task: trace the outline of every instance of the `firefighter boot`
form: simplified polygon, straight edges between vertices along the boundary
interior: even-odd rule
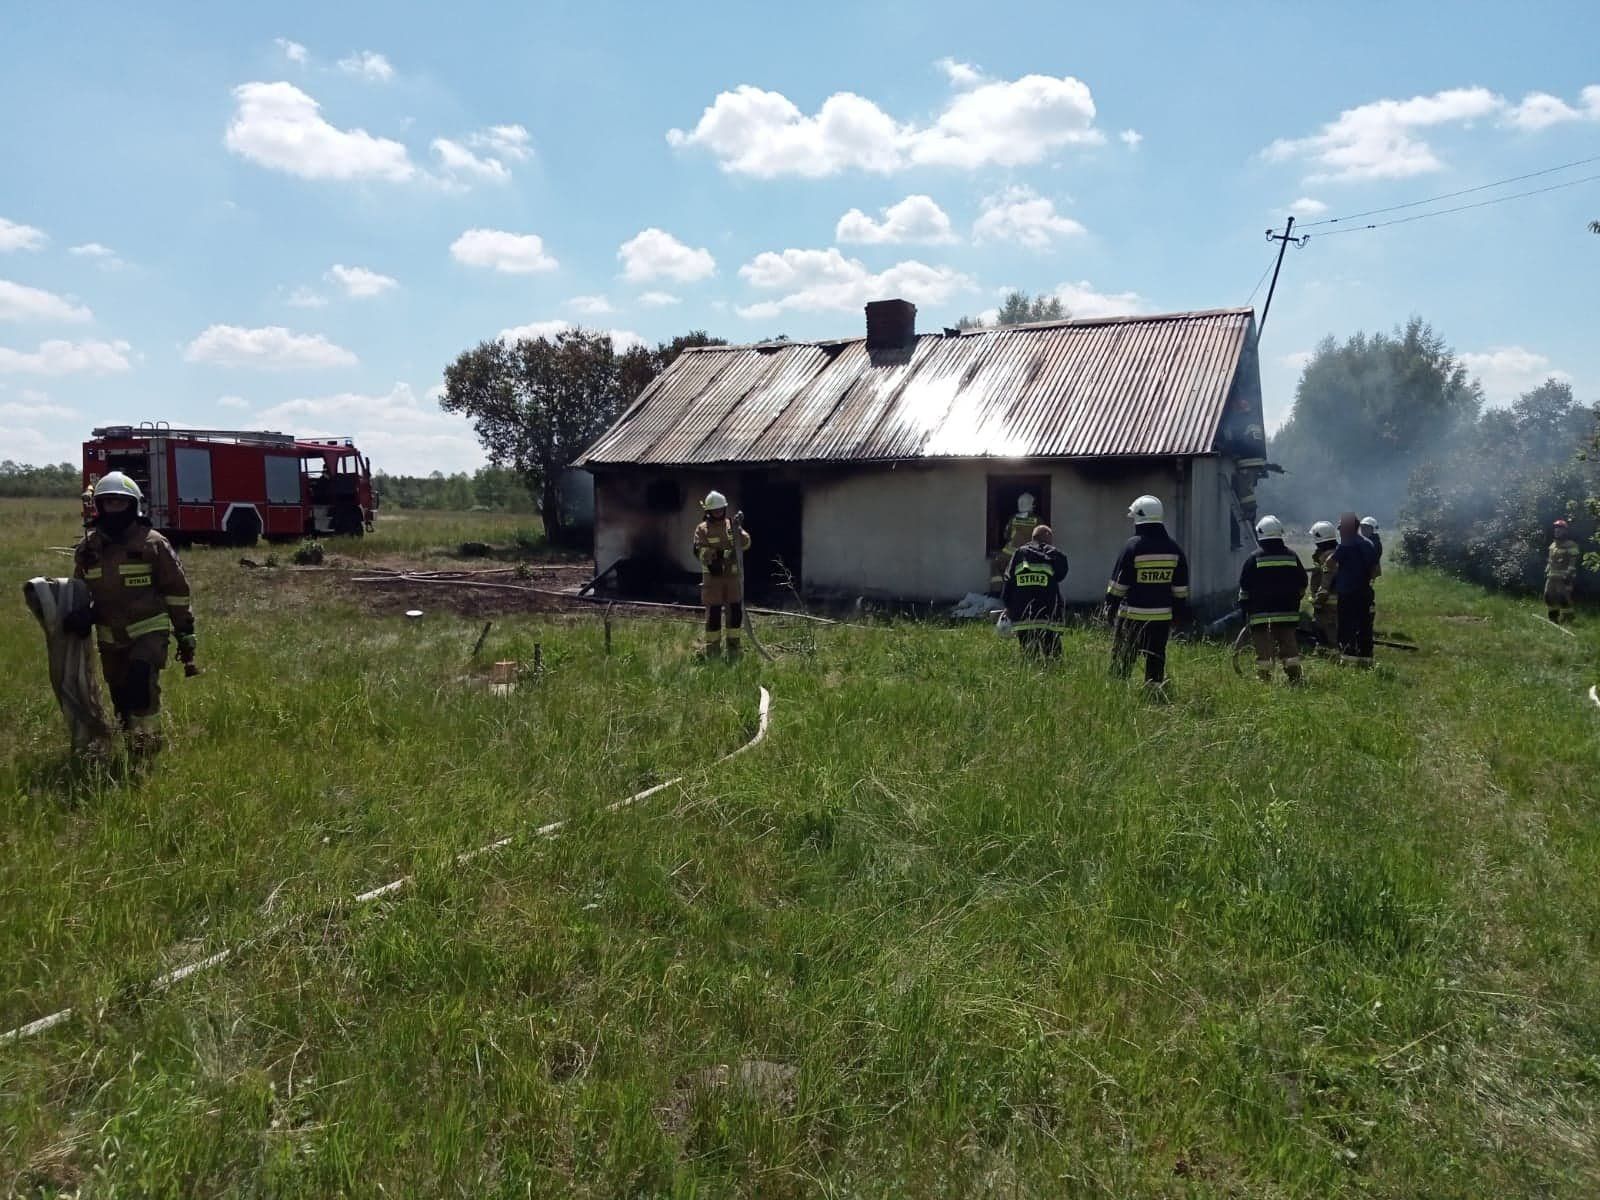
[[[154,713],[142,716],[131,716],[127,723],[127,743],[130,756],[137,759],[152,759],[164,748],[164,742],[160,714]]]

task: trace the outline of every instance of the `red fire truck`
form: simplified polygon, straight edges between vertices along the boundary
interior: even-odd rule
[[[275,541],[330,534],[358,536],[371,529],[377,503],[372,490],[370,464],[349,439],[300,439],[285,433],[173,428],[163,421],[95,428],[83,447],[83,480],[86,491],[106,472],[121,471],[133,478],[144,492],[146,513],[156,529],[179,540],[251,544],[262,537]],[[93,516],[91,503],[85,502],[85,520]]]

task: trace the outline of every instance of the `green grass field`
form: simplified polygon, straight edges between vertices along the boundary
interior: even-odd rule
[[[70,1005],[78,1018],[0,1050],[0,1193],[107,1195],[1591,1197],[1600,1191],[1600,717],[1582,694],[1596,677],[1600,622],[1581,614],[1574,639],[1540,624],[1535,605],[1393,569],[1380,584],[1380,628],[1403,630],[1425,647],[1363,675],[1316,662],[1302,692],[1235,677],[1220,646],[1178,646],[1172,658],[1176,703],[1154,707],[1107,673],[1104,634],[1073,632],[1060,668],[1028,670],[986,626],[821,627],[815,655],[699,666],[689,621],[619,620],[608,657],[598,616],[500,615],[481,659],[544,657],[545,673],[502,699],[478,686],[467,659],[482,622],[431,609],[420,622],[377,613],[331,573],[242,570],[236,550],[189,550],[205,675],[165,678],[171,746],[151,773],[110,782],[73,771],[20,581],[67,571],[74,505],[0,503],[0,553],[13,601],[0,609],[0,947],[0,1030]],[[365,557],[510,536],[491,516],[385,517]],[[151,976],[288,922],[226,964],[152,995]],[[563,817],[563,832],[456,865],[457,852]],[[752,735],[759,683],[774,697],[767,742],[724,767],[705,766]],[[602,814],[607,803],[683,771],[688,779],[636,808]],[[366,906],[348,897],[411,871],[416,887]]]

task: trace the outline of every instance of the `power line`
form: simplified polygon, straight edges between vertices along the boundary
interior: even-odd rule
[[[1600,173],[1539,188],[1445,209],[1421,213],[1385,221],[1327,231],[1316,236],[1323,237],[1377,229],[1490,206],[1512,200],[1554,191],[1586,183],[1600,181]]]
[[[1355,220],[1361,218],[1425,205],[1534,178],[1600,161],[1599,155],[1536,171],[1423,199],[1349,214],[1345,216],[1306,222],[1299,226],[1303,229]]]
[[[1260,289],[1262,284],[1266,280],[1267,276],[1272,270],[1275,257],[1269,258],[1268,262],[1261,275],[1249,294],[1245,303],[1245,308],[1251,305],[1255,296]]]

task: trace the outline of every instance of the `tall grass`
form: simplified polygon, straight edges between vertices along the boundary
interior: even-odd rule
[[[1425,649],[1360,675],[1316,663],[1301,693],[1236,678],[1219,647],[1177,646],[1173,705],[1154,708],[1106,672],[1103,639],[1072,633],[1059,668],[1024,667],[988,629],[822,628],[815,657],[697,666],[686,624],[623,622],[607,657],[597,619],[499,618],[482,659],[544,657],[546,675],[496,699],[470,679],[471,621],[379,618],[233,565],[235,554],[191,551],[207,675],[167,685],[173,747],[147,776],[83,781],[68,768],[35,630],[19,604],[0,611],[0,787],[8,798],[0,830],[0,1028],[70,1003],[89,1017],[0,1052],[0,1188],[104,1194],[1182,1195],[1589,1196],[1600,1186],[1600,920],[1596,726],[1582,707],[1600,628],[1583,617],[1576,642],[1538,624],[1529,608],[1419,573],[1382,580],[1380,626],[1405,628]],[[32,505],[1,511],[0,561],[15,580],[65,562],[39,547],[66,544],[73,514]],[[232,943],[295,914],[311,914],[233,963],[152,998],[136,984],[184,956]],[[749,736],[758,675],[776,697],[770,741],[724,770],[694,770]],[[558,837],[453,866],[455,852],[559,816],[575,822]],[[603,803],[688,768],[691,779],[639,808],[605,816]],[[357,910],[340,899],[413,870],[416,890]],[[439,521],[440,544],[473,536]]]

